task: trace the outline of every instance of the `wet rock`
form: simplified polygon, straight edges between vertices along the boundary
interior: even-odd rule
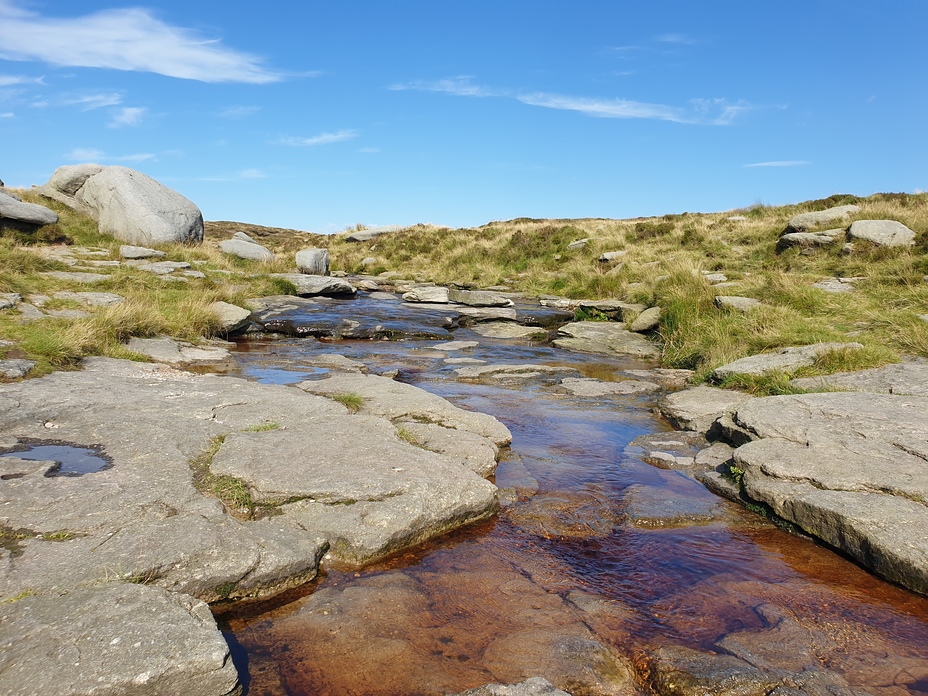
[[[328,276],[330,271],[330,257],[327,249],[309,248],[297,252],[295,256],[295,262],[300,273],[311,275]]]
[[[41,205],[23,202],[16,197],[0,189],[0,221],[19,223],[31,226],[38,227],[43,225],[54,224],[58,222],[58,214],[46,207]]]
[[[782,348],[775,352],[746,357],[715,369],[712,374],[714,379],[719,381],[738,375],[753,375],[757,376],[775,372],[791,372],[800,368],[813,365],[817,358],[827,353],[840,350],[856,350],[862,348],[862,344],[856,343],[835,343],[821,343],[804,346]]]
[[[126,344],[129,350],[146,355],[156,361],[173,365],[180,365],[198,362],[210,362],[223,361],[229,359],[231,354],[227,349],[215,346],[195,346],[190,343],[177,341],[168,337],[148,339],[134,337]]]
[[[523,326],[515,323],[494,321],[479,324],[470,328],[471,330],[480,335],[488,338],[509,339],[521,339],[541,336],[545,332],[537,327],[529,326]]]
[[[576,368],[536,364],[506,365],[489,365],[464,367],[455,369],[455,374],[461,379],[478,379],[506,377],[515,377],[530,378],[542,375],[554,375],[577,372]]]
[[[125,259],[142,259],[163,257],[167,254],[162,251],[151,249],[144,247],[128,245],[122,245],[119,250],[120,256]]]
[[[638,484],[634,484],[625,488],[622,493],[623,511],[634,525],[644,527],[672,527],[689,526],[709,523],[719,518],[724,512],[716,497],[708,494],[703,497],[697,495],[677,494],[666,489]]]
[[[74,590],[63,595],[29,596],[0,606],[0,620],[4,627],[0,645],[0,691],[6,694],[158,694],[181,693],[223,696],[241,693],[237,673],[229,654],[229,649],[206,604],[188,596],[169,593],[158,588],[114,583],[94,588]]]
[[[89,214],[99,223],[100,231],[113,236],[131,245],[140,245],[179,242],[199,244],[203,237],[203,219],[200,210],[188,199],[143,173],[121,166],[76,165],[58,168],[46,184],[39,188],[39,192],[78,210]]]
[[[473,307],[508,307],[514,304],[512,300],[496,293],[485,291],[475,291],[451,289],[448,296],[450,302],[462,304]]]
[[[900,363],[854,372],[835,373],[830,375],[796,379],[790,380],[790,385],[804,389],[826,391],[845,390],[852,391],[909,395],[928,396],[928,363]]]
[[[610,536],[621,523],[622,517],[611,495],[607,495],[601,491],[570,492],[564,491],[553,493],[538,493],[529,500],[510,507],[506,511],[507,518],[526,532],[547,538],[555,538],[559,537],[580,539]]]
[[[220,241],[218,245],[220,250],[227,254],[238,258],[263,262],[271,262],[274,258],[274,254],[268,249],[252,240],[232,237],[232,239]]]
[[[858,220],[851,224],[847,231],[848,241],[863,240],[878,246],[895,247],[910,247],[915,245],[915,233],[902,223],[892,220]]]
[[[455,696],[571,696],[566,692],[562,691],[553,686],[548,680],[540,677],[534,677],[521,682],[509,685],[497,684],[489,684],[462,692]]]
[[[354,295],[356,290],[349,282],[343,279],[326,276],[319,276],[296,273],[286,273],[282,274],[270,274],[270,277],[280,278],[293,284],[296,288],[296,294],[302,297],[322,295],[327,296],[337,296]]]
[[[680,646],[666,646],[652,651],[648,654],[650,670],[650,682],[655,691],[663,696],[764,696],[778,685],[778,681],[744,661],[733,656],[701,652]]]
[[[559,383],[563,389],[576,396],[591,397],[617,396],[647,393],[651,393],[660,389],[660,385],[653,382],[629,379],[615,382],[610,382],[589,378],[571,378],[563,378]]]
[[[459,341],[455,341],[445,342],[431,346],[429,347],[433,350],[447,351],[448,352],[460,350],[464,350],[477,347],[480,344],[476,341]]]
[[[564,337],[556,339],[553,343],[556,347],[568,350],[613,355],[629,355],[639,357],[658,357],[659,350],[645,338],[640,335],[626,330],[623,324],[611,322],[593,322],[585,321],[568,324],[559,329],[559,334]]]
[[[817,227],[848,219],[851,215],[860,211],[860,207],[855,205],[836,206],[826,210],[799,214],[790,219],[788,225],[787,232],[809,232]]]
[[[406,302],[423,303],[432,303],[447,304],[450,300],[450,296],[449,289],[444,287],[419,287],[404,293],[402,297]]]
[[[414,421],[436,423],[443,426],[471,432],[486,438],[498,446],[508,445],[511,441],[511,434],[505,426],[493,417],[485,414],[466,411],[435,395],[413,386],[375,375],[357,375],[341,374],[321,380],[304,382],[296,386],[310,393],[321,395],[356,394],[363,398],[363,404],[360,409],[360,413],[377,415],[395,422]]]
[[[743,393],[706,386],[699,386],[670,394],[663,398],[658,405],[661,414],[675,426],[682,429],[705,433],[709,432],[711,427],[720,416],[753,398]]]
[[[760,307],[762,303],[754,298],[750,298],[737,296],[716,296],[714,299],[715,305],[720,308],[730,308],[745,313]]]
[[[9,379],[18,379],[26,376],[36,365],[35,361],[23,359],[7,359],[5,360],[0,360],[0,375]]]
[[[210,308],[218,318],[220,325],[219,329],[220,333],[226,335],[234,333],[243,329],[250,325],[251,312],[248,310],[229,303],[218,301],[211,304]]]
[[[628,330],[635,332],[641,333],[653,330],[659,326],[661,313],[661,307],[652,307],[639,314],[628,326]]]
[[[928,520],[923,501],[928,499],[928,445],[927,397],[852,393],[848,392],[759,398],[738,407],[733,420],[756,438],[734,452],[735,464],[745,472],[742,482],[747,495],[771,506],[776,513],[814,536],[838,548],[874,572],[917,592],[928,594]]]
[[[489,440],[481,436],[465,431],[429,423],[419,423],[411,422],[403,424],[401,428],[412,437],[414,444],[427,450],[441,454],[455,461],[465,468],[485,478],[493,475],[497,467],[498,447]]]
[[[623,370],[621,375],[648,381],[653,381],[668,389],[681,389],[687,384],[694,374],[692,370],[667,368],[653,368],[655,369],[637,370]]]
[[[707,447],[708,443],[702,433],[691,431],[673,431],[667,432],[650,433],[638,436],[629,443],[629,448],[639,447],[644,451],[640,456],[643,461],[654,466],[665,469],[672,469],[689,470],[693,468],[696,454],[701,450]]]

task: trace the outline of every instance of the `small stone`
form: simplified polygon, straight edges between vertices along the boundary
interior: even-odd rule
[[[0,310],[11,308],[23,300],[21,295],[17,293],[0,293]]]
[[[128,245],[122,245],[119,250],[120,256],[126,259],[143,259],[160,257],[164,257],[166,253],[162,251],[151,249],[144,247]]]
[[[224,334],[231,334],[246,328],[250,323],[251,311],[229,303],[218,301],[211,304],[210,308],[216,315],[220,322],[220,332]]]
[[[758,308],[763,305],[760,301],[753,298],[742,297],[738,296],[716,296],[714,300],[717,307],[722,308],[730,308],[745,313]]]
[[[835,293],[841,293],[852,292],[855,288],[853,283],[843,281],[837,278],[830,279],[826,279],[813,284],[812,287],[828,292]]]
[[[620,259],[624,258],[627,254],[627,250],[618,250],[616,251],[611,251],[605,252],[598,257],[598,262],[604,264],[611,263]]]
[[[659,327],[661,312],[661,307],[652,307],[640,313],[628,326],[628,329],[633,332],[640,333],[650,331]]]
[[[568,244],[567,247],[568,250],[578,250],[582,249],[586,247],[590,240],[589,238],[585,238],[576,240]]]
[[[728,281],[728,277],[721,273],[706,273],[704,276],[709,283],[714,285]]]
[[[160,262],[153,262],[140,264],[136,267],[140,270],[149,272],[158,275],[164,275],[172,273],[177,270],[190,268],[190,264],[186,262],[162,261]]]
[[[407,292],[402,295],[403,299],[408,302],[425,303],[432,303],[447,304],[449,301],[449,289],[444,287],[426,287],[416,288]]]
[[[10,379],[16,379],[24,377],[35,367],[36,363],[35,361],[23,359],[10,359],[6,360],[0,360],[0,375]]]

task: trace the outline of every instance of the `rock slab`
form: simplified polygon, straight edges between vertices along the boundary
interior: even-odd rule
[[[783,348],[775,352],[746,357],[716,368],[713,372],[713,378],[719,381],[738,375],[752,375],[756,376],[781,371],[792,371],[813,365],[817,358],[827,353],[839,350],[856,350],[864,347],[858,343],[833,343],[821,343],[804,346]]]
[[[848,240],[863,240],[879,246],[894,247],[912,247],[915,242],[915,233],[902,223],[892,220],[860,220],[851,224],[847,232]]]
[[[627,355],[645,358],[653,358],[659,355],[658,348],[639,334],[628,331],[623,323],[586,321],[570,323],[560,328],[558,332],[561,337],[552,342],[557,347],[574,351],[616,355]]]
[[[19,199],[3,191],[0,191],[0,220],[8,220],[29,225],[38,226],[57,223],[59,218],[55,212],[44,206],[20,201]]]

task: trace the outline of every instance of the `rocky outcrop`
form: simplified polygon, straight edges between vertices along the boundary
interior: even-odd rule
[[[854,372],[845,372],[822,376],[792,379],[790,385],[802,389],[824,391],[851,391],[907,395],[928,396],[928,363],[911,362],[890,365]]]
[[[816,359],[827,353],[842,350],[856,350],[864,347],[858,343],[835,343],[821,343],[797,347],[788,347],[780,349],[775,352],[745,357],[715,369],[712,374],[714,379],[720,381],[739,375],[750,375],[757,376],[779,371],[788,372],[813,365]]]
[[[405,228],[398,225],[392,225],[364,229],[355,231],[348,234],[344,239],[349,242],[367,242],[381,235],[398,231]]]
[[[269,262],[274,260],[274,254],[267,248],[259,244],[249,236],[242,232],[236,232],[231,239],[219,242],[219,248],[225,253],[238,258],[263,262]]]
[[[848,219],[851,215],[860,211],[860,207],[855,205],[847,205],[831,208],[826,210],[804,213],[797,215],[790,219],[786,233],[801,232],[809,232],[821,226]]]
[[[203,237],[203,217],[198,207],[182,195],[140,172],[122,166],[75,165],[58,168],[48,182],[38,189],[40,193],[91,216],[99,223],[100,231],[132,245],[175,243],[199,244]]]
[[[138,584],[109,583],[96,587],[73,590],[62,595],[28,596],[0,605],[0,624],[4,625],[0,642],[0,692],[7,694],[97,694],[101,696],[183,693],[210,696],[229,696],[241,692],[237,671],[230,658],[229,649],[205,603],[188,596]]]
[[[845,233],[844,229],[839,228],[815,232],[787,232],[782,235],[777,242],[776,251],[781,252],[789,248],[798,247],[805,249],[819,247],[827,247],[838,243],[843,240]]]
[[[330,272],[330,257],[327,249],[309,248],[297,252],[295,256],[295,262],[300,273],[311,275],[324,276],[328,276]]]
[[[37,227],[57,223],[59,219],[57,213],[42,205],[23,202],[17,197],[5,191],[0,190],[0,227],[11,222],[15,224]]]
[[[659,408],[662,415],[678,428],[704,433],[709,432],[715,422],[726,413],[752,398],[748,395],[739,392],[705,386],[699,386],[669,394],[660,401]]]
[[[552,342],[557,347],[568,350],[613,355],[628,355],[645,358],[653,358],[659,355],[658,349],[645,338],[639,334],[628,331],[623,323],[584,321],[571,323],[561,327],[558,332],[561,337]]]
[[[915,233],[902,223],[892,220],[860,220],[851,224],[847,232],[847,236],[850,241],[863,240],[878,246],[895,247],[912,247],[915,242]]]

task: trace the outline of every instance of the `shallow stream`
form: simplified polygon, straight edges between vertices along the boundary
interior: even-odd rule
[[[325,369],[311,365],[313,354],[338,353],[363,362],[375,373],[398,371],[396,378],[443,396],[463,408],[493,414],[513,432],[513,446],[503,454],[496,476],[504,508],[495,519],[454,533],[360,571],[328,569],[314,583],[268,604],[241,608],[221,618],[252,694],[449,694],[489,682],[509,683],[568,669],[579,653],[609,672],[595,646],[606,645],[640,666],[659,645],[679,645],[706,651],[760,654],[772,670],[797,672],[820,667],[840,674],[850,685],[880,694],[928,694],[928,600],[878,579],[832,551],[776,527],[761,516],[711,494],[684,473],[659,469],[643,463],[629,443],[638,435],[670,429],[653,411],[654,395],[591,399],[573,396],[556,387],[561,376],[460,381],[444,358],[465,357],[493,362],[574,367],[582,376],[620,380],[624,370],[650,367],[640,362],[570,353],[530,342],[487,339],[464,328],[453,331],[455,340],[479,340],[479,347],[447,354],[430,348],[439,341],[319,341],[307,338],[241,340],[232,373],[265,382],[286,383],[325,377]]]

